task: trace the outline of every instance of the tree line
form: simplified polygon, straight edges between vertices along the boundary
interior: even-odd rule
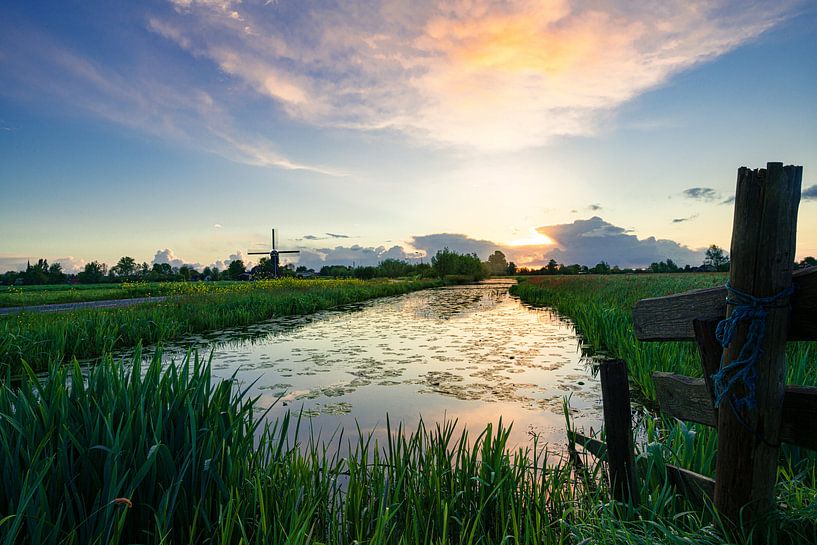
[[[606,274],[699,272],[721,272],[729,270],[729,255],[721,248],[712,244],[707,250],[702,265],[697,267],[680,267],[670,259],[654,263],[644,269],[622,268],[602,261],[592,267],[576,264],[561,264],[552,259],[542,268],[517,267],[515,263],[509,262],[503,252],[497,250],[483,263],[475,253],[459,253],[445,248],[437,252],[428,263],[413,263],[398,259],[385,259],[375,266],[325,265],[318,271],[302,266],[284,265],[279,268],[279,276],[350,278],[362,279],[412,277],[421,278],[447,278],[468,281],[479,280],[490,276]],[[59,263],[49,264],[46,259],[40,259],[34,264],[28,263],[25,271],[8,271],[0,276],[0,285],[21,285],[61,284],[70,282],[89,284],[134,281],[206,281],[263,279],[273,276],[272,261],[265,257],[249,270],[241,259],[231,261],[224,270],[214,267],[205,267],[200,271],[192,265],[172,266],[168,263],[140,264],[131,256],[123,256],[113,267],[95,260],[86,264],[81,272],[74,274],[66,274]],[[817,259],[810,256],[795,264],[795,268],[817,266]]]

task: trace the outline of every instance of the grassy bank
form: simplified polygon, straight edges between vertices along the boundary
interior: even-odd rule
[[[11,307],[123,299],[159,296],[193,295],[208,293],[225,292],[246,289],[253,284],[245,282],[231,281],[219,281],[217,282],[132,282],[93,284],[72,284],[17,286],[0,286],[0,307]]]
[[[158,357],[144,370],[137,355],[132,368],[107,358],[83,377],[78,366],[54,365],[45,381],[31,373],[17,387],[0,386],[0,470],[4,485],[0,490],[0,543],[77,544],[154,543],[295,543],[368,544],[450,543],[454,544],[553,543],[711,544],[728,542],[709,511],[697,514],[661,482],[664,452],[656,446],[640,454],[637,461],[645,483],[642,508],[634,511],[611,501],[598,467],[549,462],[540,445],[512,452],[507,447],[508,429],[488,427],[471,440],[451,422],[409,431],[390,429],[383,444],[366,435],[340,439],[334,455],[317,439],[296,444],[287,439],[301,422],[288,416],[273,423],[262,423],[254,413],[254,400],[243,397],[232,381],[212,383],[208,365],[189,360],[163,369]],[[789,533],[798,540],[809,539],[808,524],[802,523]]]
[[[666,342],[642,343],[636,340],[632,322],[632,309],[637,301],[643,298],[668,295],[695,289],[722,285],[727,278],[720,274],[662,274],[664,275],[553,277],[528,278],[510,289],[526,303],[536,306],[548,306],[573,320],[582,336],[596,349],[627,362],[631,383],[646,400],[655,400],[651,373],[656,370],[669,371],[691,376],[702,376],[702,370],[695,343]],[[779,526],[783,528],[799,528],[804,543],[817,543],[812,522],[802,527],[804,516],[817,521],[817,453],[783,444],[778,472],[779,502],[783,505],[800,507],[781,511]],[[713,429],[697,425],[687,425],[670,418],[650,419],[655,432],[645,438],[644,445],[662,449],[673,463],[705,475],[714,476],[715,457],[717,452],[717,432]],[[813,343],[789,343],[787,353],[789,383],[804,385],[817,385],[817,345]]]
[[[206,284],[174,284],[188,291],[163,302],[113,309],[86,309],[57,313],[24,313],[0,318],[0,367],[16,369],[22,359],[37,369],[45,369],[49,362],[74,358],[92,358],[119,348],[131,347],[140,342],[147,344],[177,339],[187,334],[255,323],[276,316],[310,313],[335,306],[373,298],[400,294],[437,285],[437,281],[369,281],[349,280],[325,281],[282,279],[224,285],[215,289]]]

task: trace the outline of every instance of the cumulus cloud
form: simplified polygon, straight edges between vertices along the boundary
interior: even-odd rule
[[[435,255],[437,251],[447,248],[455,252],[469,254],[473,253],[478,255],[481,259],[485,259],[499,247],[497,243],[486,240],[474,239],[463,234],[441,233],[428,235],[414,236],[411,240],[411,246],[428,256]]]
[[[543,255],[544,260],[552,258],[561,263],[577,263],[590,266],[603,261],[624,267],[644,267],[653,262],[662,261],[669,258],[681,265],[689,264],[696,265],[702,262],[704,252],[691,249],[674,241],[652,237],[640,239],[635,235],[628,234],[627,230],[605,221],[599,217],[595,216],[585,220],[577,220],[569,224],[562,224],[539,227],[537,231],[554,241],[555,247],[546,251]]]
[[[231,262],[237,260],[241,260],[248,269],[254,266],[255,262],[252,260],[241,251],[236,251],[235,253],[231,254],[226,259],[218,259],[209,265],[210,268],[217,268],[222,271],[228,268]]]
[[[200,263],[187,261],[175,255],[174,250],[167,248],[156,251],[155,255],[152,261],[152,264],[168,264],[174,268],[178,268],[184,265],[191,267],[197,270],[201,270],[202,266]]]
[[[53,263],[58,263],[62,266],[63,272],[70,274],[74,274],[82,271],[86,265],[87,261],[84,259],[71,256],[59,257],[50,262]]]
[[[325,265],[368,266],[374,266],[386,259],[398,259],[411,261],[416,260],[419,256],[398,245],[387,248],[385,246],[369,247],[357,245],[347,247],[339,246],[332,248],[313,249],[309,248],[301,248],[297,260],[297,265],[318,270]]]
[[[614,1],[591,5],[575,0],[444,0],[399,0],[332,3],[317,1],[304,2],[299,10],[286,3],[192,0],[174,0],[175,13],[152,15],[148,28],[199,59],[207,59],[223,73],[277,105],[292,118],[319,125],[368,129],[396,129],[421,138],[450,144],[489,149],[514,149],[546,143],[555,136],[593,134],[610,111],[636,96],[667,81],[674,74],[733,50],[777,24],[791,10],[792,2],[739,2],[735,0],[673,0],[651,4]]]
[[[694,187],[685,190],[682,192],[683,196],[689,199],[704,201],[709,202],[720,199],[720,194],[715,189],[706,187]]]
[[[817,200],[817,185],[813,185],[801,191],[801,199],[805,201],[812,200]]]

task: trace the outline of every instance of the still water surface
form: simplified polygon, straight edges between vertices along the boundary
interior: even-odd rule
[[[192,345],[205,355],[213,351],[213,375],[227,379],[234,373],[244,388],[252,383],[250,395],[259,396],[258,411],[269,409],[268,418],[275,418],[290,410],[310,417],[312,428],[326,437],[342,427],[347,435],[359,426],[362,431],[382,431],[388,414],[394,428],[399,421],[412,430],[421,418],[428,424],[454,418],[474,433],[482,430],[487,423],[513,422],[512,445],[525,446],[536,433],[555,450],[561,450],[565,440],[562,400],[569,395],[575,424],[579,427],[598,429],[600,421],[600,390],[589,360],[582,356],[581,342],[570,323],[547,309],[530,309],[507,292],[512,282],[502,280],[422,291],[348,306],[310,315],[278,318],[249,327],[193,337],[165,349],[165,359],[178,359]]]

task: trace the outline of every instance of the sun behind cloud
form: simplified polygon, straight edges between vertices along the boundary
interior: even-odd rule
[[[509,242],[509,246],[517,247],[528,246],[551,246],[555,244],[554,240],[542,233],[538,232],[534,227],[529,230],[528,236],[523,238],[514,240]]]

